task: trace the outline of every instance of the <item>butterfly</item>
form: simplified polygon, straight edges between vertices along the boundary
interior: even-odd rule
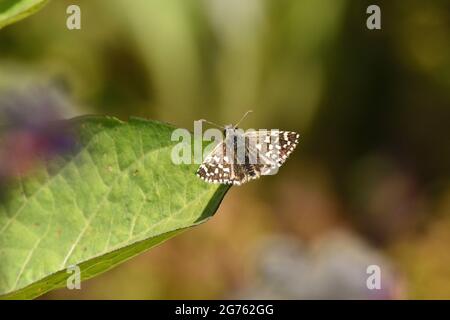
[[[196,172],[197,176],[209,183],[213,183],[239,185],[259,178],[264,175],[271,175],[276,174],[278,170],[296,147],[298,143],[299,134],[291,131],[269,130],[248,131],[244,132],[236,127],[246,116],[250,111],[248,111],[235,126],[229,125],[224,127],[224,133],[225,137],[211,152],[204,160]],[[214,124],[203,119],[203,121]]]

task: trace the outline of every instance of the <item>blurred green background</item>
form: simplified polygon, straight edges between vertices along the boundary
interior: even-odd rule
[[[44,299],[76,298],[131,299],[267,297],[290,298],[450,298],[450,31],[450,1],[270,0],[94,0],[52,1],[35,15],[0,31],[0,92],[37,86],[57,89],[72,106],[72,114],[106,114],[126,120],[130,116],[139,116],[169,122],[192,130],[194,120],[202,118],[224,124],[236,122],[248,108],[254,111],[241,126],[245,128],[277,128],[301,133],[300,145],[277,175],[231,189],[213,219],[98,277],[82,283],[82,290],[58,290],[44,295]],[[375,296],[365,288],[366,265],[382,265],[383,294]],[[82,29],[69,31],[66,27],[66,7],[76,3],[81,7]],[[366,29],[366,9],[371,3],[381,6],[382,30]]]

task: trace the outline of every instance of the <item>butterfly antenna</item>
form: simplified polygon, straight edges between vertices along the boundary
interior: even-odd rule
[[[200,119],[196,121],[199,121],[204,122],[220,128],[224,129],[224,127],[217,124],[209,121],[205,119]]]
[[[234,128],[238,128],[236,127],[246,118],[248,114],[253,112],[252,110],[248,110],[238,122],[234,127]]]

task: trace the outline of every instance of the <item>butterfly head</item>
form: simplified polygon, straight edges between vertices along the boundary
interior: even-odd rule
[[[224,128],[224,135],[227,136],[232,134],[236,134],[238,127],[239,124],[245,119],[248,114],[252,112],[252,110],[248,110],[243,116],[235,125],[229,124],[231,125],[226,125]]]
[[[233,133],[237,128],[231,124],[227,125],[225,125],[223,133],[226,137],[227,136],[231,134],[233,134]]]

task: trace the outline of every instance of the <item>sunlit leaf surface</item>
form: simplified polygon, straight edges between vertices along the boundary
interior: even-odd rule
[[[0,207],[0,295],[7,298],[31,298],[57,287],[65,286],[68,277],[67,266],[78,265],[81,269],[82,279],[90,278],[177,234],[186,228],[202,222],[214,214],[228,187],[206,184],[194,175],[198,165],[174,165],[171,159],[171,150],[175,143],[170,138],[174,127],[162,123],[138,119],[123,122],[113,118],[83,117],[69,122],[75,141],[72,152],[47,161],[41,169],[22,179],[6,192]]]

